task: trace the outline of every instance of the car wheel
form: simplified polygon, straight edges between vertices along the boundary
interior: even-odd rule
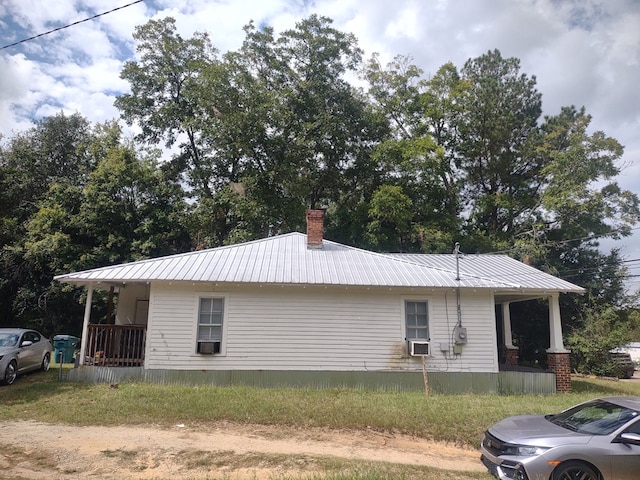
[[[570,461],[561,464],[557,467],[552,476],[552,480],[599,480],[602,478],[595,469],[589,465],[585,463],[577,461]]]
[[[17,377],[17,365],[14,359],[8,365],[5,370],[4,374],[0,382],[6,385],[12,385]]]
[[[50,354],[48,353],[46,353],[42,361],[41,368],[42,371],[48,371],[50,368]]]

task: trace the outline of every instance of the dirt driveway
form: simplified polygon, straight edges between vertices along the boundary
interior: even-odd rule
[[[75,427],[21,421],[17,422],[0,422],[0,469],[2,478],[29,479],[49,478],[62,480],[73,479],[195,479],[214,478],[267,480],[277,475],[299,476],[321,472],[327,459],[337,458],[349,460],[380,461],[402,464],[431,466],[443,469],[473,472],[486,471],[479,461],[477,451],[439,444],[411,437],[364,431],[330,431],[322,429],[299,429],[264,426],[252,426],[221,423],[205,427],[177,425],[169,429],[146,427]]]

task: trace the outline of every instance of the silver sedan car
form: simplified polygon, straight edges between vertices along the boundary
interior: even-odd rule
[[[606,397],[585,402],[554,415],[526,415],[507,418],[490,427],[485,433],[481,446],[483,463],[496,478],[506,480],[640,480],[640,397]]]
[[[8,385],[13,384],[18,375],[29,371],[41,369],[45,371],[49,370],[50,366],[52,345],[51,341],[35,330],[15,328],[0,328],[0,383]]]

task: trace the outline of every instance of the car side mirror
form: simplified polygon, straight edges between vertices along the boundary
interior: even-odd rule
[[[622,443],[627,443],[636,445],[640,445],[640,434],[632,433],[622,433],[620,436]]]
[[[22,342],[20,346],[22,347],[26,347],[32,345],[33,343],[32,341],[26,340]]]

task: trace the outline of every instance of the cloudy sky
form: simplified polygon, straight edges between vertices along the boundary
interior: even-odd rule
[[[451,61],[457,66],[494,48],[499,49],[504,57],[518,57],[524,73],[536,76],[545,114],[556,114],[563,105],[584,106],[593,117],[592,127],[618,139],[626,148],[620,167],[625,168],[618,181],[622,187],[640,194],[640,0],[171,0],[146,0],[97,18],[15,46],[0,49],[0,134],[7,136],[30,127],[32,120],[60,112],[78,112],[95,122],[119,117],[112,101],[117,95],[127,90],[127,83],[118,78],[123,62],[134,56],[133,29],[151,19],[174,16],[181,34],[187,38],[195,31],[208,31],[216,47],[222,52],[238,48],[244,36],[242,27],[252,20],[257,24],[271,25],[278,32],[292,27],[296,22],[314,12],[332,18],[337,28],[354,33],[367,56],[377,51],[384,62],[399,54],[411,56],[427,75],[432,74],[445,62]],[[136,0],[0,0],[0,47],[127,5]],[[640,228],[634,236],[621,242],[604,244],[619,247],[628,260],[640,259]],[[631,274],[640,274],[640,262],[630,262]],[[630,283],[634,289],[640,287],[640,276]]]

